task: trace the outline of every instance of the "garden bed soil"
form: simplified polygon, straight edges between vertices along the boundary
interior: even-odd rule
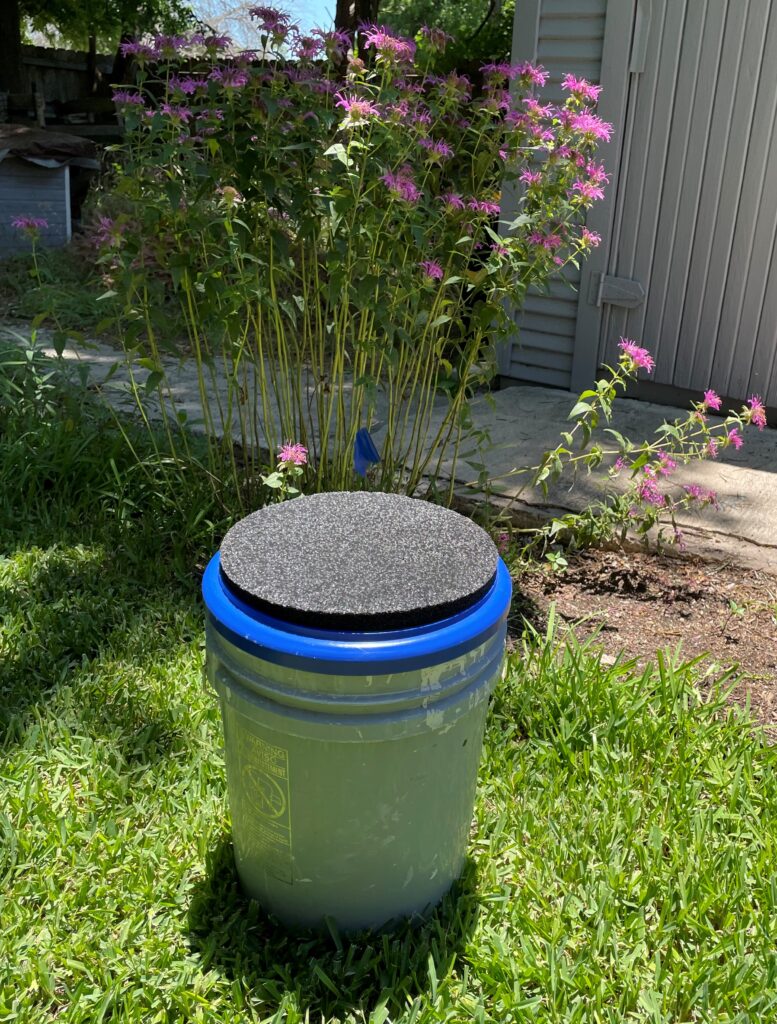
[[[754,715],[777,736],[777,576],[728,564],[650,554],[596,550],[568,556],[569,566],[562,574],[544,566],[526,572],[517,580],[513,605],[513,624],[517,634],[523,617],[539,630],[545,627],[549,606],[554,602],[560,622],[580,639],[594,637],[609,662],[618,657],[635,660],[641,666],[650,662],[659,650],[677,651],[687,660],[701,655],[700,673],[712,683],[725,669],[736,668],[737,679],[730,696],[741,705],[749,700]]]

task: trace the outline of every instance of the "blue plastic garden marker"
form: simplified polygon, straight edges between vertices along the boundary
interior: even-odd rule
[[[357,474],[363,478],[365,477],[370,465],[380,462],[380,457],[375,445],[367,428],[360,428],[356,435],[354,446],[354,468]]]

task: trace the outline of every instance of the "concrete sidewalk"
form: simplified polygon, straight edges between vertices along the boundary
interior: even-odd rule
[[[777,430],[749,428],[745,432],[745,445],[738,451],[729,448],[723,457],[677,468],[671,479],[678,484],[697,483],[717,493],[720,510],[707,508],[677,516],[689,552],[777,573]],[[493,445],[487,459],[490,474],[497,477],[519,465],[536,465],[545,451],[560,443],[560,432],[570,430],[569,412],[578,396],[554,389],[516,385],[493,394],[494,408],[484,409],[477,421],[488,421]],[[603,495],[605,488],[616,486],[601,469],[587,476],[583,470],[572,483],[563,479],[552,487],[546,499],[538,490],[524,490],[511,506],[528,518],[549,516],[561,511],[577,511]],[[663,422],[686,416],[688,409],[618,398],[610,426],[636,443],[653,439],[656,430]],[[506,477],[501,488],[509,498],[519,491],[521,477]]]
[[[721,507],[678,516],[689,553],[720,559],[777,574],[777,430],[748,428],[741,451],[728,450],[723,459],[680,467],[672,477],[679,483],[696,483],[716,491]],[[475,424],[488,428],[493,443],[485,458],[490,478],[499,477],[498,490],[521,522],[539,521],[564,511],[577,511],[604,494],[604,488],[613,486],[605,471],[579,474],[575,481],[565,480],[553,486],[546,498],[539,490],[522,489],[526,477],[509,475],[512,469],[538,464],[544,452],[560,443],[560,432],[571,429],[568,414],[577,398],[569,393],[541,387],[511,386],[493,394],[491,403],[479,398],[474,404]],[[684,416],[687,410],[619,398],[611,426],[637,443],[651,438],[662,422]],[[169,360],[164,367],[178,407],[185,409],[193,425],[202,415],[195,367]],[[88,366],[91,381],[99,385],[123,356],[105,345],[68,347],[63,354],[68,364]],[[119,368],[102,392],[115,409],[132,411],[135,401],[126,389],[127,370]],[[476,475],[464,464],[458,466],[456,476],[461,488]],[[16,341],[22,333],[29,335],[28,326],[16,328]],[[47,355],[55,355],[52,348],[45,348],[45,334],[39,332]],[[381,429],[379,424],[374,432],[379,447]]]

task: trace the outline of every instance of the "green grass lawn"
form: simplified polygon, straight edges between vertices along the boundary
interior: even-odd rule
[[[47,416],[35,415],[35,401],[0,410],[0,1018],[20,1024],[122,1022],[369,1021],[429,1024],[442,1021],[657,1022],[777,1021],[777,757],[745,718],[695,690],[699,667],[660,658],[649,672],[602,664],[594,651],[527,636],[523,653],[512,657],[490,713],[468,868],[455,893],[419,928],[355,939],[287,934],[241,895],[232,863],[218,709],[202,681],[203,623],[196,568],[217,542],[221,528],[198,478],[182,506],[163,477],[136,471],[109,425],[52,393]]]

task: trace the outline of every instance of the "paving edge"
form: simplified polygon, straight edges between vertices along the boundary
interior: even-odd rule
[[[682,530],[687,550],[681,551],[669,544],[660,548],[661,554],[680,559],[700,558],[705,560],[742,566],[777,576],[777,545],[763,545],[742,536],[723,533],[707,527],[682,524]],[[490,499],[491,504],[506,515],[512,525],[520,529],[529,529],[541,526],[554,518],[580,511],[573,508],[535,503],[493,495]],[[612,541],[597,545],[602,549],[657,553],[657,532],[656,528],[648,533],[648,543],[632,530],[628,532],[623,543]],[[485,500],[456,487],[454,494],[454,508],[469,515],[482,507]]]

